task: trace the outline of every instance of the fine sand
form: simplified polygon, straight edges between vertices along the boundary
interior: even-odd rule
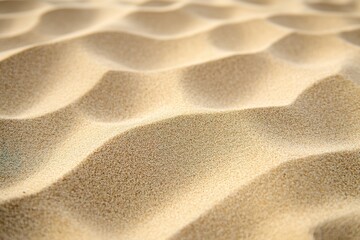
[[[172,240],[189,239],[268,239],[321,240],[360,239],[360,1],[340,0],[151,0],[144,1],[126,0],[119,1],[91,0],[16,1],[0,1],[0,240],[52,239],[57,240],[76,239]]]

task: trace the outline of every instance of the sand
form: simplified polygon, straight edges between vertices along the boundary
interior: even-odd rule
[[[172,239],[294,239],[323,240],[360,239],[360,1],[342,0],[269,0],[99,1],[92,0],[75,1],[0,1],[0,240],[53,239],[102,239],[151,240]]]

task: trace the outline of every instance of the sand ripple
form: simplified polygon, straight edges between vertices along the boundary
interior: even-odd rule
[[[322,1],[269,0],[183,1],[101,1],[90,0],[82,2],[58,1],[0,1],[0,239],[317,239],[358,239],[360,222],[360,114],[359,59],[360,33],[359,2],[346,0]]]

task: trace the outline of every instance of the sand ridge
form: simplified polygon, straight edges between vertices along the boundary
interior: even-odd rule
[[[359,1],[341,0],[326,1],[314,0],[267,0],[105,1],[87,0],[81,1],[0,1],[0,239],[326,239],[359,239],[360,183],[360,97],[359,76],[360,16]]]

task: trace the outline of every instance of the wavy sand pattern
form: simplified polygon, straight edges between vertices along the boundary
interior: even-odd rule
[[[360,239],[360,0],[200,0],[94,1],[55,1],[0,1],[0,239],[283,239],[309,239],[317,240]]]

